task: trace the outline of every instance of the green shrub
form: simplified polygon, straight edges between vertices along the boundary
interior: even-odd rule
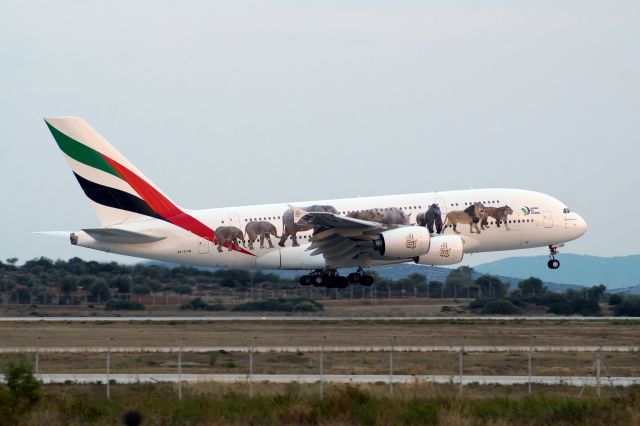
[[[222,304],[210,304],[206,302],[201,298],[195,298],[190,301],[180,306],[180,310],[192,310],[215,311],[221,311],[226,309]]]
[[[521,309],[514,305],[511,301],[504,299],[496,299],[486,303],[482,311],[483,314],[502,314],[509,315],[521,313]]]
[[[144,310],[144,305],[138,302],[125,300],[114,300],[116,299],[108,301],[105,305],[105,310]]]
[[[627,296],[624,300],[613,308],[616,316],[633,316],[635,317],[640,316],[640,296]]]
[[[301,312],[316,312],[320,310],[316,305],[308,301],[302,301],[294,306],[292,310],[292,311]]]
[[[6,385],[0,386],[0,423],[2,423],[2,417],[9,418],[29,411],[41,398],[41,391],[40,384],[35,377],[33,373],[31,364],[21,358],[8,361],[4,372]]]
[[[324,308],[322,304],[314,300],[306,298],[300,298],[286,299],[280,298],[278,299],[269,299],[262,301],[256,301],[244,303],[233,308],[232,311],[277,311],[290,312],[294,311],[297,306],[299,311],[320,311]],[[308,305],[314,306],[312,308]]]

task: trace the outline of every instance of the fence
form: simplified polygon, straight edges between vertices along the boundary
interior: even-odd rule
[[[117,347],[111,338],[105,347],[42,347],[40,337],[33,348],[0,348],[0,355],[5,357],[9,354],[29,354],[33,356],[35,373],[44,383],[104,383],[107,399],[111,397],[111,384],[116,383],[132,383],[165,381],[176,383],[179,400],[183,398],[183,382],[246,382],[250,396],[254,396],[257,382],[283,383],[287,382],[314,383],[318,385],[319,396],[324,396],[326,383],[386,383],[391,395],[394,391],[394,384],[425,382],[457,384],[459,396],[463,395],[465,385],[472,383],[486,384],[527,385],[529,395],[533,392],[532,384],[561,384],[579,387],[581,396],[588,385],[594,387],[599,397],[603,386],[610,385],[616,393],[615,386],[640,385],[639,366],[633,364],[627,372],[635,375],[611,376],[604,361],[611,362],[613,354],[623,354],[635,359],[640,351],[640,346],[536,346],[534,341],[524,346],[484,346],[459,344],[447,346],[413,346],[399,345],[396,337],[391,338],[387,346],[328,346],[326,336],[316,346],[261,346],[256,335],[244,346],[185,346],[186,338],[182,338],[178,347]],[[426,374],[424,370],[407,375],[407,365],[434,362],[434,353],[448,361],[449,374]],[[471,374],[478,371],[478,356],[493,359],[498,374]],[[571,374],[536,375],[536,370],[543,372],[554,371],[563,360],[576,367]],[[52,369],[67,369],[70,363],[68,355],[73,353],[74,372],[43,372],[44,363],[57,364]],[[137,354],[139,359],[125,363],[120,359],[119,372],[115,373],[114,358],[124,354]],[[239,364],[211,367],[222,353]],[[514,355],[522,356],[527,362],[517,362],[505,370]],[[618,363],[617,369],[629,364],[628,358],[621,358]],[[234,371],[222,373],[209,371],[228,368]],[[202,362],[203,356],[209,359],[209,367]],[[505,362],[497,358],[498,354],[507,357]],[[369,368],[362,368],[361,362],[370,364]],[[200,372],[184,373],[185,368]],[[189,356],[193,357],[191,361],[184,359]]]

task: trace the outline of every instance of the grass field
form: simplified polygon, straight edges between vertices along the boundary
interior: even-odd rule
[[[45,322],[0,322],[0,344],[4,347],[34,347],[39,336],[41,346],[61,346],[74,347],[107,346],[111,340],[113,346],[179,346],[183,336],[185,346],[238,346],[251,344],[256,336],[256,345],[273,346],[319,345],[325,336],[327,345],[388,345],[391,338],[396,335],[396,345],[450,345],[457,346],[463,343],[470,345],[527,345],[534,339],[536,345],[639,345],[638,322],[609,320],[586,322],[565,320],[549,321],[497,321],[443,320],[439,322],[425,321],[387,321],[381,319],[368,321],[325,321],[321,322],[299,321],[280,322],[276,321],[174,322]]]
[[[124,412],[134,409],[141,413],[144,425],[247,425],[418,425],[429,424],[474,425],[564,425],[569,424],[592,425],[631,425],[640,423],[640,388],[621,389],[615,392],[604,388],[601,399],[589,394],[579,398],[575,388],[555,387],[534,387],[534,396],[526,396],[526,387],[472,386],[465,388],[464,398],[458,398],[456,386],[423,384],[396,386],[392,397],[386,385],[354,386],[344,385],[326,386],[324,399],[318,396],[318,385],[275,385],[257,384],[255,398],[248,397],[247,388],[240,385],[194,385],[185,387],[182,401],[177,400],[175,385],[146,385],[112,386],[111,400],[106,399],[104,385],[50,385],[43,388],[43,396],[38,403],[22,415],[0,417],[0,424],[23,425],[107,425],[120,424]]]
[[[636,322],[614,321],[583,322],[573,321],[448,321],[436,322],[371,320],[351,322],[279,322],[275,321],[187,322],[169,322],[27,323],[0,323],[1,346],[32,348],[39,342],[40,347],[87,347],[111,345],[115,347],[146,347],[180,346],[183,336],[185,346],[242,346],[254,343],[261,346],[279,346],[318,345],[324,340],[326,346],[355,345],[367,346],[388,345],[394,335],[396,345],[485,345],[526,345],[535,340],[535,345],[639,345],[638,326]],[[324,366],[326,374],[388,374],[389,356],[387,352],[358,352],[324,353]],[[494,352],[478,353],[464,353],[464,373],[470,375],[524,375],[527,371],[527,354]],[[396,374],[458,374],[458,354],[447,352],[395,352],[394,361]],[[534,375],[588,375],[594,360],[594,353],[568,352],[535,352],[533,356]],[[318,371],[319,353],[286,353],[268,352],[254,354],[254,372],[268,374],[289,373],[314,374]],[[216,351],[208,353],[183,353],[184,373],[245,373],[249,370],[247,353],[230,353]],[[111,357],[112,373],[175,373],[177,357],[176,353],[114,353]],[[104,372],[106,355],[94,353],[41,353],[39,357],[40,373],[81,373]],[[640,376],[640,352],[603,353],[602,358],[610,376]],[[0,358],[0,367],[12,356],[3,354]]]

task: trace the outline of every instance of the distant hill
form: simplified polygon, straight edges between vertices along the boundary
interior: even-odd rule
[[[545,281],[583,286],[590,286],[598,284],[605,284],[608,289],[619,289],[640,286],[640,255],[633,255],[621,257],[599,257],[586,255],[568,254],[561,253],[558,258],[561,262],[561,267],[555,271],[547,268],[548,256],[518,257],[512,257],[476,266],[475,270],[482,273],[498,274],[518,278],[537,277]]]

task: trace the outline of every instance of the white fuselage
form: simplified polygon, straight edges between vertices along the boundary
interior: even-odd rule
[[[514,212],[508,216],[507,223],[497,226],[494,219],[489,219],[488,227],[477,233],[469,224],[460,224],[456,227],[464,243],[464,253],[474,253],[559,245],[577,238],[586,232],[586,222],[577,214],[569,211],[566,205],[553,197],[533,191],[510,189],[476,189],[470,190],[342,199],[249,206],[188,211],[189,214],[213,229],[223,226],[232,226],[243,230],[250,221],[265,221],[274,225],[280,237],[284,231],[283,216],[289,204],[302,208],[312,205],[330,205],[341,215],[347,215],[352,212],[374,209],[400,208],[408,217],[409,225],[416,225],[416,216],[434,202],[439,205],[443,221],[449,212],[463,210],[474,203],[479,202],[488,207],[510,206]],[[296,233],[299,246],[294,247],[292,238],[288,237],[283,247],[278,245],[279,239],[272,237],[272,248],[265,237],[261,248],[257,240],[249,254],[225,248],[220,251],[217,245],[163,220],[149,219],[113,227],[167,238],[152,243],[138,244],[114,244],[95,240],[83,232],[76,233],[78,245],[99,250],[140,257],[197,265],[253,269],[286,269],[301,270],[324,269],[326,265],[322,255],[312,256],[308,248],[313,230],[306,230]],[[343,267],[360,266],[364,267],[405,262],[411,259],[368,258],[356,260]],[[454,236],[454,230],[447,226],[442,233]]]

